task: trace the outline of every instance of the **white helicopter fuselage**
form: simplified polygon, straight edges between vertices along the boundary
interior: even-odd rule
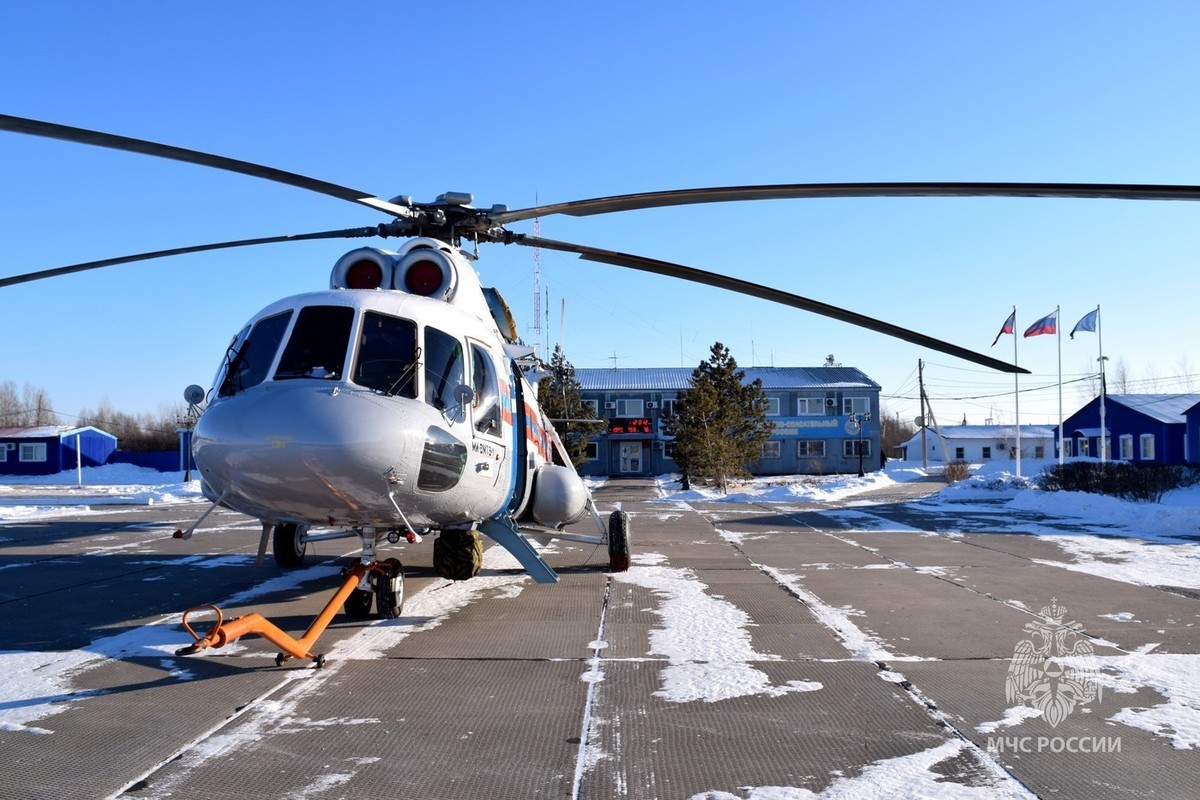
[[[540,491],[569,497],[543,497],[543,524],[556,525],[581,515],[586,490],[572,468],[552,465],[553,432],[536,403],[536,393],[514,364],[469,263],[443,247],[439,261],[454,270],[452,291],[422,295],[394,289],[333,288],[278,300],[255,315],[229,347],[194,433],[193,451],[207,497],[265,522],[361,528],[422,530],[464,527],[508,513],[515,517],[533,509],[538,472],[555,474]],[[429,240],[416,239],[397,255],[367,248],[354,252],[381,253],[385,268],[430,255]],[[333,284],[346,282],[336,266]]]

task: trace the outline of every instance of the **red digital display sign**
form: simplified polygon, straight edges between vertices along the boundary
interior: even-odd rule
[[[608,434],[652,434],[652,423],[650,419],[646,418],[618,418],[609,420],[608,429]]]

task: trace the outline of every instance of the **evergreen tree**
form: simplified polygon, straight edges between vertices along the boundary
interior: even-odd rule
[[[555,427],[574,465],[579,466],[586,458],[589,434],[598,431],[598,423],[565,422],[565,420],[585,420],[597,418],[593,408],[582,402],[581,387],[572,364],[566,359],[561,346],[556,345],[550,364],[550,374],[539,382],[537,389],[538,402],[548,418],[563,421],[555,423]]]
[[[688,477],[710,477],[722,491],[727,491],[729,478],[749,475],[748,465],[760,458],[762,445],[770,437],[775,425],[766,419],[766,399],[760,379],[745,384],[745,375],[724,345],[718,341],[712,346],[709,359],[701,363],[693,373],[690,388],[682,391],[674,405],[674,412],[665,419],[666,433],[675,437],[673,446],[674,458],[684,471],[685,484]]]

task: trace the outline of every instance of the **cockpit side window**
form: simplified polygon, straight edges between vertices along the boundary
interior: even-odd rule
[[[223,369],[224,376],[220,383],[217,397],[227,397],[261,383],[265,378],[279,347],[293,312],[289,310],[260,320],[254,325],[249,335],[242,340],[239,347],[236,339],[227,356],[226,364]]]
[[[416,370],[418,357],[416,333],[416,326],[414,322],[371,311],[364,314],[352,382],[384,394],[413,398],[417,396]]]
[[[425,366],[425,401],[439,410],[454,409],[460,402],[455,396],[455,389],[464,383],[464,358],[462,345],[458,340],[434,328],[425,328],[425,345],[423,353]]]
[[[297,320],[274,375],[275,380],[306,378],[338,380],[343,377],[346,355],[355,309],[343,306],[309,306],[301,309]]]
[[[495,366],[490,354],[480,346],[472,344],[472,387],[475,392],[474,412],[476,429],[480,432],[496,436],[500,435],[500,398]]]

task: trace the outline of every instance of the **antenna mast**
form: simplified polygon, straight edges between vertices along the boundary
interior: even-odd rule
[[[533,314],[534,322],[534,351],[538,358],[542,358],[542,342],[540,265],[540,247],[535,246],[533,250],[534,278]],[[540,238],[540,217],[535,217],[533,223],[533,235],[536,239]],[[537,202],[537,197],[535,193],[535,205]]]

